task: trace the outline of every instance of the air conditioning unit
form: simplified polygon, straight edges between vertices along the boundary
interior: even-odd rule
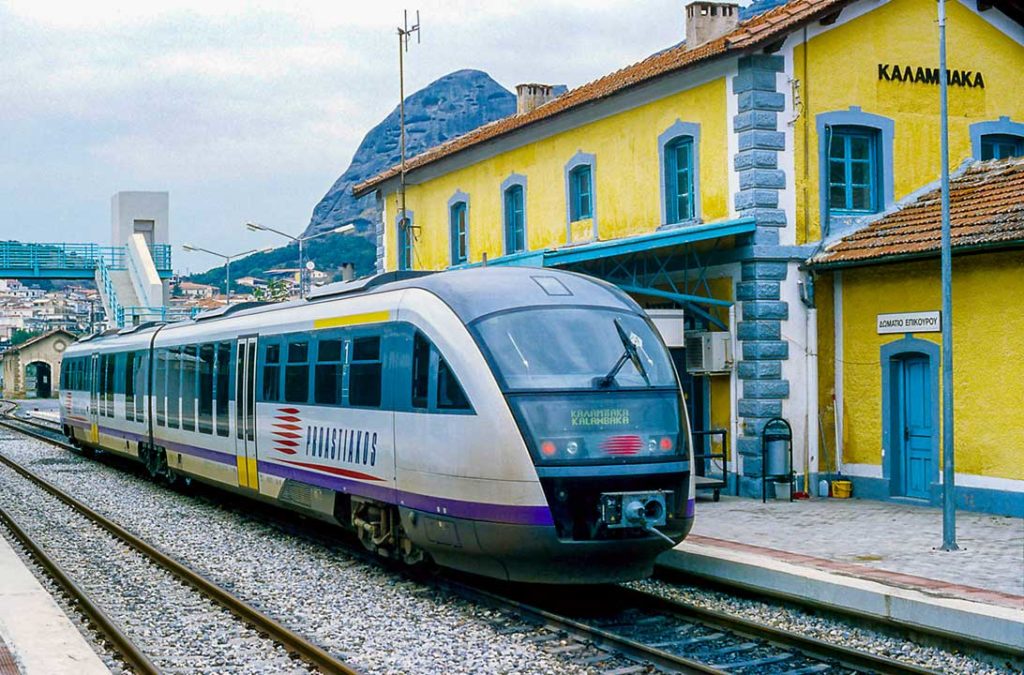
[[[697,374],[724,373],[731,372],[733,361],[731,335],[727,332],[699,332],[697,333],[688,333],[686,337],[685,352],[686,368],[687,372]]]

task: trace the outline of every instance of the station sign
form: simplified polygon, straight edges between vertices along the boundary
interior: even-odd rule
[[[891,313],[877,315],[877,334],[883,334],[910,333],[941,332],[941,315],[939,311],[925,311],[923,312]]]
[[[921,83],[935,85],[940,85],[940,70],[936,68],[898,64],[884,64],[877,64],[878,79],[891,82]],[[979,71],[946,69],[946,78],[949,86],[957,86],[965,88],[986,88],[983,74]]]

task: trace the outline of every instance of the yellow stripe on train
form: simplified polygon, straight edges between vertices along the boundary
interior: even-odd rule
[[[391,312],[386,310],[380,311],[314,320],[314,329],[320,329],[342,327],[384,322],[391,320]]]

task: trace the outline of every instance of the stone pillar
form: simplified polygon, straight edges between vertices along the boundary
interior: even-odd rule
[[[760,433],[768,419],[782,415],[783,402],[789,395],[789,382],[782,378],[782,362],[790,357],[788,344],[782,337],[782,324],[789,316],[788,302],[781,300],[781,286],[787,275],[786,261],[757,255],[741,263],[741,281],[737,284],[736,295],[742,314],[737,328],[741,349],[737,372],[741,388],[738,404],[740,434],[735,446],[743,458],[743,474],[740,478],[740,493],[760,497],[760,478],[762,474]],[[783,71],[784,63],[781,56],[758,54],[741,57],[737,75],[733,80],[733,91],[737,98],[737,112],[732,124],[738,137],[738,152],[734,158],[734,166],[739,176],[739,190],[735,196],[735,207],[740,217],[754,217],[757,226],[753,238],[754,250],[761,251],[779,245],[779,230],[786,226],[786,214],[779,206],[780,193],[785,187],[785,173],[779,169],[778,156],[785,148],[785,135],[779,128],[778,114],[784,109],[784,94],[777,90],[777,74]]]

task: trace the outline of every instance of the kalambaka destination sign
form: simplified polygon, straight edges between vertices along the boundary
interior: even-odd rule
[[[878,79],[888,81],[920,83],[939,85],[939,68],[892,64],[878,64]],[[947,79],[949,85],[970,88],[985,88],[984,78],[980,71],[962,70],[951,70],[947,69]]]

